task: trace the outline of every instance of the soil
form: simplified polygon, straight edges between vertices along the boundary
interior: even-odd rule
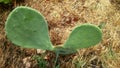
[[[47,63],[46,64],[46,68],[53,68],[54,66],[54,61],[56,57],[55,53],[48,51],[47,51],[44,53],[38,53],[36,49],[31,49],[23,48],[16,46],[9,41],[6,37],[4,29],[5,23],[6,20],[8,15],[15,7],[20,6],[26,6],[31,7],[37,10],[43,14],[46,19],[48,23],[49,31],[50,38],[52,42],[55,46],[63,44],[68,37],[71,31],[77,26],[84,23],[91,23],[97,25],[98,25],[102,22],[106,23],[105,24],[105,27],[102,29],[103,33],[103,38],[101,42],[95,46],[90,48],[84,49],[80,49],[78,53],[69,55],[61,55],[57,58],[59,59],[57,62],[56,66],[60,64],[60,68],[106,68],[119,68],[120,66],[120,61],[118,61],[120,58],[120,14],[119,10],[120,10],[118,1],[112,0],[86,0],[39,0],[13,0],[12,3],[8,4],[0,4],[0,68],[39,68],[39,65],[37,60],[32,58],[36,55],[43,56],[43,54],[45,54],[43,58]],[[77,63],[78,64],[82,64],[78,67]],[[114,59],[112,58],[115,57]]]

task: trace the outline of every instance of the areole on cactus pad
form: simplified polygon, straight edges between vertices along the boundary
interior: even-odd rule
[[[102,34],[101,30],[98,26],[91,24],[83,24],[79,26],[76,27],[71,33],[69,37],[66,41],[62,46],[53,46],[50,40],[50,38],[48,32],[48,25],[45,19],[41,13],[40,13],[36,10],[29,7],[21,6],[16,8],[9,14],[9,15],[6,22],[5,26],[5,30],[7,37],[10,41],[16,45],[27,48],[33,48],[38,49],[49,50],[61,53],[62,54],[67,54],[76,52],[77,49],[85,48],[96,45],[96,44],[100,42],[102,38]]]

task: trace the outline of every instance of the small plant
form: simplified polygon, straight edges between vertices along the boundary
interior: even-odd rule
[[[47,61],[44,60],[44,56],[40,56],[36,55],[37,56],[33,56],[33,59],[37,60],[37,61],[39,68],[48,68],[46,67]]]
[[[63,45],[57,46],[53,46],[50,40],[50,38],[48,32],[48,27],[47,22],[44,18],[42,14],[37,11],[33,9],[28,7],[21,6],[16,8],[9,14],[9,15],[6,22],[5,27],[6,34],[8,39],[13,43],[19,46],[27,48],[31,48],[47,50],[53,51],[58,54],[69,54],[74,53],[78,50],[76,49],[87,48],[93,46],[100,42],[102,38],[102,34],[101,29],[97,26],[90,24],[83,24],[79,26],[76,27],[71,33],[69,37]]]
[[[7,4],[11,2],[13,0],[0,0],[0,4],[1,3]]]

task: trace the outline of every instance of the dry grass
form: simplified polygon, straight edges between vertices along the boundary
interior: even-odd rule
[[[120,22],[120,15],[119,8],[115,6],[112,5],[109,1],[110,0],[80,0],[38,0],[40,1],[34,0],[25,0],[25,1],[24,5],[29,6],[36,9],[42,13],[44,15],[48,22],[49,26],[49,31],[52,43],[55,45],[59,45],[64,43],[69,34],[74,27],[79,25],[83,23],[88,23],[86,22],[92,23],[98,25],[102,22],[105,22],[106,24],[104,28],[102,29],[103,33],[103,40],[96,46],[86,49],[81,49],[76,55],[64,56],[60,56],[59,59],[61,59],[60,62],[60,67],[63,68],[87,68],[119,68],[120,66]],[[7,12],[2,14],[1,17],[4,19],[0,20],[0,64],[0,68],[7,68],[8,65],[9,67],[10,68],[24,68],[25,66],[25,64],[23,64],[23,59],[27,57],[31,57],[34,55],[36,55],[36,50],[32,49],[23,49],[15,46],[6,40],[4,30],[4,23],[7,17],[8,13],[8,10]],[[49,57],[48,62],[49,62],[48,67],[50,68],[51,66],[51,64],[53,64],[51,60],[54,60],[55,56],[53,53],[49,52],[47,53],[47,57]],[[36,65],[36,61],[30,60],[29,61],[31,65],[31,68],[37,68]]]

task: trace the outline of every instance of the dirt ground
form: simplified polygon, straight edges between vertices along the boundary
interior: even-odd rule
[[[37,50],[33,49],[19,48],[21,47],[15,46],[9,41],[8,40],[6,37],[4,29],[5,22],[8,15],[15,7],[20,6],[28,6],[33,8],[41,12],[45,17],[48,23],[49,31],[50,38],[53,44],[57,46],[58,45],[63,44],[69,35],[72,29],[77,26],[84,23],[91,23],[97,25],[98,25],[102,22],[106,23],[105,24],[104,28],[102,30],[103,34],[103,38],[101,42],[95,46],[90,48],[84,49],[80,49],[78,53],[70,55],[63,56],[59,56],[59,61],[56,63],[60,65],[60,66],[55,68],[119,68],[120,66],[120,19],[120,4],[119,0],[12,0],[14,1],[10,4],[6,5],[0,4],[0,68],[39,68],[40,65],[39,65],[37,60],[32,57],[36,55],[42,56],[42,54],[38,53]],[[56,57],[54,53],[49,51],[46,51],[43,59],[47,62],[46,64],[46,68],[52,68],[54,67],[54,63],[55,57]]]

